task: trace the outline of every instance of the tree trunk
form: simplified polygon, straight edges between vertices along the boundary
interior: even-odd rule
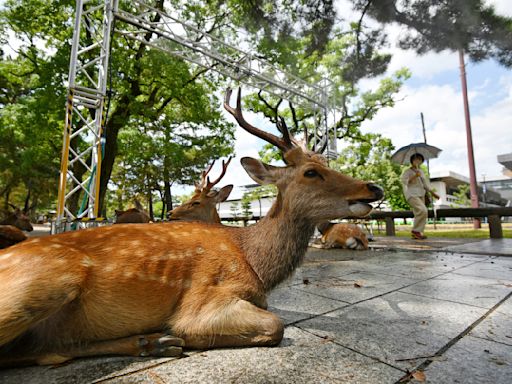
[[[117,142],[118,135],[120,130],[128,119],[129,115],[129,107],[128,96],[123,96],[116,109],[110,116],[105,129],[105,145],[104,156],[102,160],[101,167],[99,200],[100,213],[105,217],[105,200],[108,183],[110,179],[118,149]]]
[[[150,177],[149,175],[146,175],[147,189],[148,208],[149,214],[151,221],[154,221],[154,216],[152,198],[152,190],[151,186]]]

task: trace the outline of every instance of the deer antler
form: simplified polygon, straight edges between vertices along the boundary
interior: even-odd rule
[[[213,160],[206,170],[202,171],[201,178],[201,180],[199,184],[196,184],[196,190],[200,191],[207,186],[207,176],[210,171],[215,163],[215,160]]]
[[[207,182],[204,188],[207,191],[209,191],[222,179],[226,172],[227,168],[229,164],[232,159],[231,155],[226,163],[223,159],[222,164],[222,171],[220,175],[217,179],[210,183],[210,179],[208,175],[207,179]],[[206,173],[207,174],[211,169],[211,165]],[[213,167],[213,162],[212,165]]]
[[[229,87],[226,91],[224,107],[229,113],[233,115],[241,127],[250,133],[274,145],[284,153],[294,148],[294,143],[292,143],[288,130],[286,126],[279,128],[284,138],[280,138],[272,134],[263,131],[253,126],[244,119],[241,108],[241,88],[238,89],[237,104],[236,109],[231,107],[229,103],[232,91]]]

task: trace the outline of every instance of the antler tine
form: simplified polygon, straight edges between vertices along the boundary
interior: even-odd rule
[[[210,182],[210,178],[208,176],[207,180],[206,189],[209,190],[214,186],[222,179],[226,172],[229,164],[232,159],[231,155],[228,159],[228,160],[226,163],[223,159],[222,164],[222,171],[220,175],[217,179],[212,182]]]
[[[215,163],[215,160],[213,160],[211,164],[208,166],[206,170],[202,171],[201,176],[201,181],[195,185],[197,191],[200,191],[207,186],[207,176],[210,171]]]
[[[255,127],[246,121],[243,116],[241,108],[241,88],[238,89],[237,104],[236,109],[231,107],[229,103],[231,96],[232,91],[229,87],[226,91],[224,107],[228,112],[234,116],[240,126],[248,132],[274,145],[279,148],[282,152],[286,152],[294,147],[293,146],[289,139],[282,139],[272,134],[263,131]],[[282,131],[281,133],[286,137],[286,136]]]
[[[288,144],[286,145],[293,146],[293,142],[294,138],[290,138],[290,134],[284,118],[280,115],[279,118],[277,125],[278,129],[281,133],[283,136],[283,141]]]
[[[16,206],[10,203],[7,204],[10,205],[13,209],[18,210],[20,209]]]

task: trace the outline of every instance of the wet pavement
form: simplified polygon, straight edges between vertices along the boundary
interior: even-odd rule
[[[133,358],[119,357],[80,359],[60,367],[33,367],[0,371],[0,384],[60,383],[156,383],[414,383],[511,383],[512,373],[512,239],[472,241],[464,240],[429,239],[432,244],[392,238],[382,242],[377,238],[370,251],[359,251],[310,249],[305,262],[290,279],[273,291],[269,298],[269,309],[279,315],[286,324],[285,335],[281,344],[274,348],[252,348],[188,351],[183,358]]]

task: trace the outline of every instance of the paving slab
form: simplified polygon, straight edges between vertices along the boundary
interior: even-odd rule
[[[512,286],[512,264],[508,260],[504,261],[499,259],[489,259],[479,263],[468,265],[456,270],[453,272],[462,275],[494,279],[498,285]]]
[[[417,280],[389,275],[383,275],[382,273],[358,272],[354,272],[346,274],[339,278],[332,277],[326,278],[325,277],[313,278],[309,280],[308,284],[300,283],[292,287],[306,293],[312,293],[319,296],[344,301],[350,303],[355,303],[361,301],[390,292],[417,282]]]
[[[289,286],[284,286],[273,290],[268,297],[268,309],[278,315],[287,325],[305,319],[346,306],[348,303],[343,301],[320,296],[316,294],[307,293]]]
[[[499,256],[512,256],[512,239],[508,238],[501,239],[489,239],[483,240],[476,242],[467,243],[467,244],[452,245],[442,248],[453,252],[468,253],[472,253],[492,255]]]
[[[469,335],[475,337],[501,343],[512,347],[512,315],[507,315],[497,311],[495,311],[470,331]]]
[[[450,273],[409,286],[400,290],[402,292],[411,293],[433,298],[477,306],[489,309],[512,291],[512,284],[508,285],[490,278],[475,276],[469,276],[462,274],[458,274],[465,269],[461,268],[455,273]]]
[[[445,352],[442,357],[435,360],[424,370],[426,379],[425,383],[440,383],[483,384],[511,383],[512,374],[512,346],[472,337],[465,337]]]
[[[428,239],[422,240],[412,239],[409,237],[381,236],[376,236],[373,241],[369,243],[370,248],[377,250],[393,250],[393,249],[421,251],[434,251],[448,247],[462,245],[479,241],[482,239],[470,238],[463,239],[459,238],[454,238],[428,237]]]
[[[480,308],[398,292],[370,300],[318,317],[298,323],[297,326],[320,336],[332,338],[339,344],[403,369],[410,369],[426,357],[434,355],[440,348],[482,316],[487,310]]]

